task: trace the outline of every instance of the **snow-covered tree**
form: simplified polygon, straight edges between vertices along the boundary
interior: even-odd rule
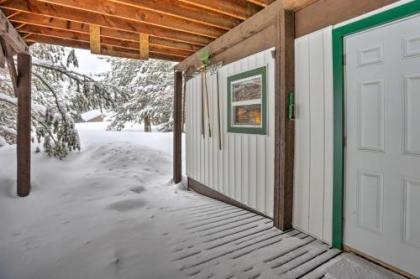
[[[143,61],[115,58],[111,58],[107,60],[113,69],[104,76],[104,81],[117,87],[128,95],[128,99],[118,103],[112,122],[108,128],[119,130],[123,129],[127,122],[143,124],[146,132],[151,131],[151,125],[159,125],[160,131],[168,131],[172,130],[173,71],[174,63],[158,60],[153,60]]]
[[[33,126],[38,142],[43,144],[45,151],[48,155],[63,158],[71,151],[80,149],[79,137],[73,121],[79,118],[81,113],[90,109],[112,109],[117,104],[125,100],[125,94],[116,89],[116,87],[97,81],[91,77],[77,72],[78,61],[74,50],[50,45],[37,44],[31,47],[31,53],[33,57],[33,66],[32,73],[33,79],[32,102],[33,112],[32,110]],[[8,138],[3,136],[2,130],[8,130],[9,134],[16,134],[16,100],[13,96],[11,83],[5,71],[0,73],[0,78],[5,80],[0,89],[0,126],[0,135],[10,143],[14,141],[13,136]]]

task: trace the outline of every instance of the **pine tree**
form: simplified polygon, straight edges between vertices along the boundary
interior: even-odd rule
[[[32,113],[33,125],[38,142],[43,144],[44,149],[47,154],[62,159],[71,151],[80,150],[80,143],[78,134],[74,124],[74,119],[79,119],[82,112],[91,109],[112,109],[119,103],[125,100],[125,94],[113,86],[100,82],[89,76],[77,72],[78,61],[74,50],[50,45],[37,44],[31,47],[31,53],[33,57],[33,66],[32,70],[33,82],[32,97],[33,109]],[[0,73],[0,79],[6,80],[0,87],[0,136],[3,136],[2,130],[9,130],[10,134],[16,133],[16,99],[13,97],[11,83],[4,71]],[[9,136],[8,142],[13,143],[15,139]]]
[[[143,124],[146,132],[151,132],[151,125],[160,125],[159,130],[164,131],[168,131],[172,130],[173,71],[174,63],[158,60],[154,60],[142,61],[117,58],[111,58],[106,60],[111,64],[112,70],[104,76],[104,82],[118,87],[128,95],[128,99],[118,103],[111,123],[108,128],[119,130],[123,129],[127,122]]]

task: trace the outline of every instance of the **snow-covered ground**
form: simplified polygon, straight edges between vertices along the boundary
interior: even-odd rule
[[[53,278],[182,278],[175,266],[171,261],[164,245],[164,233],[172,228],[170,220],[166,220],[165,209],[169,206],[179,207],[187,202],[183,196],[188,194],[170,185],[172,137],[172,133],[143,133],[136,129],[120,132],[104,132],[104,123],[79,124],[82,147],[82,151],[74,153],[62,161],[46,157],[45,153],[33,154],[32,167],[32,194],[26,198],[17,198],[15,194],[16,173],[15,166],[15,146],[0,147],[0,278],[38,278],[42,279]]]
[[[15,146],[0,147],[0,279],[114,279],[241,278],[295,278],[306,274],[304,278],[390,278],[390,273],[377,269],[359,258],[343,255],[311,237],[297,231],[283,233],[272,227],[271,221],[258,215],[185,191],[181,185],[171,185],[171,167],[172,133],[143,133],[136,127],[120,132],[106,132],[104,123],[78,124],[83,151],[73,153],[62,161],[48,157],[41,153],[33,155],[32,165],[33,179],[31,196],[24,198],[16,198]]]

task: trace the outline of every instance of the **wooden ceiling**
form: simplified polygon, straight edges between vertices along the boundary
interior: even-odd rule
[[[28,45],[38,42],[78,48],[89,49],[94,53],[113,56],[140,59],[154,58],[175,61],[181,61],[190,56],[200,49],[269,5],[275,0],[0,0],[0,8]],[[297,10],[317,0],[282,0],[282,5],[287,9]]]
[[[175,61],[181,61],[262,9],[267,5],[266,0],[115,0],[0,0],[0,7],[28,45],[37,42],[87,49],[95,45],[93,52],[114,56],[141,59],[154,58]]]

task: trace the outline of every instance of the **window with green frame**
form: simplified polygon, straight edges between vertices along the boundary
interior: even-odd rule
[[[266,114],[267,107],[266,100],[267,100],[266,67],[260,67],[228,77],[228,94],[227,98],[228,115],[227,119],[228,123],[228,132],[237,133],[260,134],[266,135],[267,112]]]

